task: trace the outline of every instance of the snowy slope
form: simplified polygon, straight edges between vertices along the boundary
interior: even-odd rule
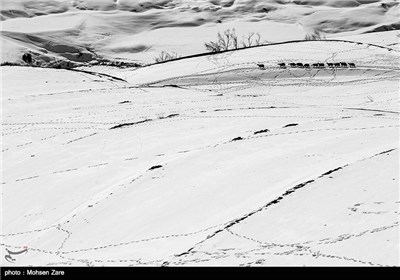
[[[161,51],[174,52],[182,56],[205,52],[204,43],[216,39],[216,34],[230,28],[235,28],[240,39],[250,32],[260,32],[262,42],[277,42],[302,39],[307,35],[319,31],[329,38],[342,35],[351,35],[377,31],[398,30],[400,25],[398,1],[382,0],[315,0],[311,1],[295,0],[179,0],[95,0],[42,0],[38,1],[24,0],[2,0],[1,5],[1,35],[3,45],[1,62],[22,63],[21,57],[24,52],[31,52],[38,64],[48,66],[56,60],[66,60],[76,62],[87,62],[103,58],[112,60],[151,63]]]
[[[198,57],[109,74],[125,80],[75,71],[2,66],[2,216],[1,249],[17,250],[27,245],[29,253],[18,256],[14,265],[354,265],[399,265],[399,226],[399,154],[399,53],[395,50],[368,45],[331,41],[317,41],[269,46]],[[276,63],[281,61],[310,63],[335,61],[356,62],[356,68],[314,69],[280,69]],[[265,69],[260,69],[255,63],[265,63]],[[11,264],[2,259],[2,264]]]
[[[396,49],[365,43],[330,40],[322,41],[304,41],[281,43],[258,47],[243,49],[239,51],[230,51],[214,55],[208,55],[173,61],[166,64],[156,64],[130,72],[113,72],[121,77],[132,83],[140,85],[161,85],[165,84],[188,85],[201,85],[221,82],[228,83],[238,83],[250,80],[267,80],[273,83],[280,79],[293,81],[324,82],[326,79],[339,82],[360,77],[364,78],[374,77],[379,73],[385,73],[387,69],[399,69],[399,55]],[[311,65],[315,63],[333,63],[340,62],[353,63],[357,64],[357,69],[345,68],[331,68],[317,69],[313,68],[307,69],[280,69],[277,64],[284,62],[287,67],[289,63],[307,63]],[[257,64],[263,64],[267,71],[261,71]],[[333,75],[335,79],[331,80]]]

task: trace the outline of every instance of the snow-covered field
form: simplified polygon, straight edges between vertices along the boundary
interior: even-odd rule
[[[399,154],[400,23],[399,1],[381,0],[92,0],[2,0],[0,9],[1,29],[1,223],[0,242],[2,266],[323,266],[399,266],[400,231]],[[216,33],[234,28],[240,41],[251,32],[260,33],[261,46],[213,54],[207,53],[204,43],[216,39]],[[188,57],[157,64],[153,61],[162,51]],[[305,35],[320,34],[322,40],[304,41]],[[288,67],[289,63],[310,64],[307,68]],[[23,62],[23,54],[32,55],[32,63]],[[80,66],[69,70],[42,67],[67,67]],[[327,63],[345,63],[346,67],[331,66]]]
[[[308,41],[259,47],[174,61],[133,70],[109,68],[96,69],[111,76],[76,71],[23,67],[2,67],[2,222],[1,231],[2,264],[11,265],[4,260],[5,250],[18,251],[27,245],[28,253],[15,256],[15,265],[87,265],[91,266],[164,265],[236,265],[271,265],[398,266],[399,259],[399,52],[395,49],[367,44],[332,41]],[[355,62],[356,68],[279,68],[278,62],[326,63]]]
[[[302,39],[307,35],[318,31],[328,38],[361,34],[378,31],[397,30],[400,26],[399,2],[390,0],[205,0],[20,0],[2,0],[0,4],[1,34],[3,49],[0,63],[23,63],[21,57],[24,52],[31,52],[38,65],[53,65],[58,60],[67,60],[75,62],[86,62],[95,59],[107,59],[143,63],[153,62],[162,50],[182,56],[197,54],[205,51],[204,43],[216,39],[216,34],[225,30],[235,28],[240,40],[250,32],[258,32],[261,36],[261,42],[277,42]]]

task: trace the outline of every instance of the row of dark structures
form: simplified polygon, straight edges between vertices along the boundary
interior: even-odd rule
[[[279,67],[285,69],[288,67],[293,68],[317,68],[319,69],[328,67],[329,68],[354,68],[356,67],[354,63],[338,62],[334,63],[325,63],[315,63],[311,64],[307,63],[303,64],[304,63],[287,63],[289,64],[282,63],[278,63]],[[264,68],[264,64],[257,64],[260,68]]]
[[[300,63],[290,63],[287,65],[284,63],[279,63],[280,68],[284,68],[288,67],[293,68],[324,68],[327,66],[329,68],[355,68],[355,64],[353,63],[339,62],[335,62],[337,63],[326,63],[326,65],[325,67],[325,63],[315,63],[311,64],[305,63],[306,64]]]

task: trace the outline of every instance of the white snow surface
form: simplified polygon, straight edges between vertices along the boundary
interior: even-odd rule
[[[87,62],[102,59],[143,63],[151,63],[163,51],[183,56],[205,52],[204,43],[216,40],[217,32],[235,28],[240,40],[251,32],[260,33],[262,43],[304,39],[306,35],[319,31],[327,38],[353,35],[379,31],[398,30],[400,26],[399,2],[388,0],[221,0],[54,0],[2,0],[0,9],[1,23],[2,54],[1,63],[14,63],[23,64],[22,54],[28,52],[33,53],[37,65],[51,65],[60,60],[66,60],[74,62]]]
[[[27,245],[28,253],[15,256],[16,262],[11,264],[2,259],[2,265],[66,265],[91,266],[163,265],[180,266],[207,265],[268,266],[272,265],[399,266],[399,54],[396,49],[368,44],[330,41],[311,41],[273,45],[183,59],[132,70],[95,69],[110,76],[87,72],[27,67],[2,67],[2,212],[1,239],[2,257],[6,249],[16,251]],[[280,63],[354,62],[356,68],[282,69]]]

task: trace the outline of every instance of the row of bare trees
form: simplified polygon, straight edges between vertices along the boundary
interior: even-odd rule
[[[261,37],[260,33],[256,33],[252,32],[248,33],[247,36],[243,36],[239,42],[239,39],[234,28],[232,30],[230,29],[225,30],[223,33],[219,32],[217,34],[217,41],[211,41],[205,44],[206,49],[211,52],[219,52],[227,50],[243,48],[254,46],[258,46],[262,44]],[[157,63],[161,62],[175,59],[180,57],[176,52],[169,53],[163,50],[158,56],[154,58],[155,62]]]
[[[235,28],[231,29],[227,29],[223,32],[217,32],[217,40],[207,42],[204,44],[207,50],[215,53],[223,51],[262,45],[268,42],[262,42],[260,33],[256,33],[252,32],[248,33],[247,36],[242,36],[240,41],[237,34]],[[180,57],[176,52],[169,53],[163,50],[159,55],[159,56],[154,58],[156,63],[175,59]],[[324,40],[326,36],[317,30],[312,33],[306,35],[304,40]]]
[[[223,33],[219,32],[217,34],[217,41],[211,41],[205,44],[206,49],[211,52],[219,52],[234,49],[244,48],[254,46],[258,46],[262,44],[261,39],[261,35],[258,33],[251,32],[246,36],[242,36],[242,39],[239,41],[238,37],[234,28],[232,30],[230,29],[225,30]]]

